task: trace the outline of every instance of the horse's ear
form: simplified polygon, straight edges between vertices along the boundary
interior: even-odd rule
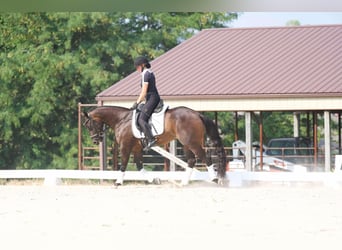
[[[88,118],[89,118],[89,116],[87,112],[83,111],[82,116]]]

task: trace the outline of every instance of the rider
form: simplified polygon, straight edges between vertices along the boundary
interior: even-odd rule
[[[160,102],[160,97],[158,91],[156,87],[156,82],[154,74],[151,70],[151,66],[147,58],[143,56],[138,56],[134,61],[134,65],[137,71],[141,73],[141,92],[136,102],[133,104],[132,109],[136,108],[138,104],[145,100],[145,104],[138,119],[138,123],[144,133],[147,140],[147,145],[143,150],[147,150],[151,147],[156,143],[156,139],[153,137],[151,129],[148,123],[148,121],[154,110]]]

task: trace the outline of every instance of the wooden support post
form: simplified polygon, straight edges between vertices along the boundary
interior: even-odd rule
[[[318,160],[318,141],[317,136],[318,138],[318,132],[317,117],[317,113],[315,110],[313,113],[313,138],[314,154],[314,164],[315,168],[317,168]]]
[[[79,170],[83,170],[82,157],[82,130],[81,119],[82,121],[81,112],[81,103],[78,103],[78,168]]]
[[[104,153],[103,146],[103,142],[100,142],[98,146],[99,148],[99,168],[101,171],[104,170],[104,156],[103,151]]]
[[[341,111],[339,111],[338,114],[338,143],[339,151],[338,149],[340,156],[342,153],[342,147],[341,143],[342,145],[341,139],[342,141],[341,134]]]
[[[299,137],[300,135],[300,113],[298,112],[294,112],[293,115],[293,136],[295,137]]]
[[[245,154],[246,160],[246,170],[248,171],[252,171],[252,131],[252,125],[251,112],[245,112],[245,134],[246,150]]]
[[[107,156],[106,151],[107,153],[106,144],[106,132],[104,132],[104,136],[103,141],[99,143],[99,150],[100,166],[100,170],[105,170],[106,168]],[[104,106],[102,101],[98,101],[98,107]]]
[[[177,142],[176,140],[172,140],[170,143],[170,153],[175,156],[177,152]],[[176,165],[174,161],[170,161],[170,171],[176,171]]]
[[[238,130],[238,112],[235,112],[235,124],[234,137],[234,141],[237,141],[239,139]]]
[[[260,111],[260,115],[259,132],[260,149],[260,171],[263,171],[263,115],[262,111]]]
[[[306,117],[306,137],[309,138],[310,138],[310,130],[311,132],[310,126],[311,128],[310,123],[310,112],[307,112]]]
[[[331,132],[330,123],[331,119],[330,118],[330,112],[328,111],[324,111],[324,130],[325,148],[325,172],[329,172],[331,167]]]

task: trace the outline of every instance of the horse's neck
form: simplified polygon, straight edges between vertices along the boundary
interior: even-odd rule
[[[99,116],[100,116],[102,121],[114,129],[116,126],[118,124],[124,119],[128,116],[129,110],[124,109],[115,107],[104,107],[99,110]]]

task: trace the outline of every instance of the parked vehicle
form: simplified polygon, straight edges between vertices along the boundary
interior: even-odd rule
[[[314,153],[310,139],[302,137],[292,137],[288,138],[279,138],[271,139],[268,144],[267,149],[265,152],[268,155],[276,157],[296,164],[304,164],[304,165],[313,163],[313,157]]]
[[[267,155],[263,150],[262,156],[262,160],[263,164],[262,171],[277,171],[300,172],[306,172],[307,168],[304,166],[299,164],[295,164],[291,162],[273,156]],[[246,146],[245,142],[239,140],[234,142],[233,143],[233,160],[229,162],[229,168],[236,170],[240,170],[245,169],[245,154]],[[260,145],[257,143],[253,143],[252,158],[252,169],[256,171],[260,171],[261,169],[260,158],[261,160],[260,153]],[[263,148],[266,148],[266,152],[268,148],[264,146]]]

